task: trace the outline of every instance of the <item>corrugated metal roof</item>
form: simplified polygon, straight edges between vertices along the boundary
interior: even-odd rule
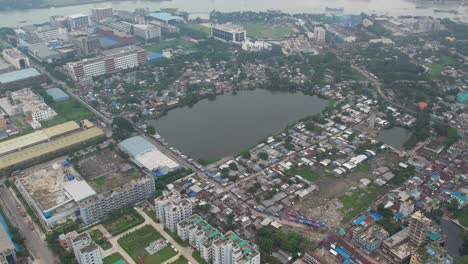
[[[0,74],[0,83],[4,83],[2,84],[14,82],[16,81],[39,76],[42,74],[39,71],[34,68],[26,68],[28,69],[24,69],[6,73]]]
[[[137,136],[126,139],[119,143],[119,147],[133,156],[137,156],[145,152],[146,152],[156,148],[156,147],[147,140],[140,136]]]
[[[183,20],[183,18],[179,16],[175,16],[171,14],[164,12],[159,12],[155,13],[151,13],[149,16],[155,18],[159,20],[162,20],[167,22],[173,20]]]

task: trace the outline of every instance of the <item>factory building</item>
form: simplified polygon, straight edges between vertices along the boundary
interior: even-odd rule
[[[131,45],[123,47],[107,50],[101,52],[101,56],[91,59],[85,59],[81,61],[69,63],[65,66],[71,78],[76,81],[79,81],[83,79],[90,79],[93,77],[102,75],[107,73],[111,73],[126,69],[137,67],[147,63],[147,55],[145,50],[136,46]]]
[[[5,49],[2,51],[2,55],[5,60],[9,63],[13,65],[16,69],[24,69],[29,67],[30,65],[29,58],[22,53],[18,50],[14,48],[10,49]]]
[[[148,40],[153,39],[161,37],[161,28],[153,25],[140,24],[137,24],[133,25],[133,34],[138,37],[143,38],[141,39]]]
[[[178,169],[181,166],[175,162],[160,151],[156,147],[143,137],[139,136],[135,136],[127,139],[123,141],[118,144],[121,150],[129,155],[131,160],[140,167],[145,169],[149,172],[153,173],[157,176],[161,176],[167,173]]]
[[[88,233],[82,233],[74,238],[70,241],[78,264],[102,264],[103,262],[99,247],[93,241]]]
[[[211,36],[217,39],[228,42],[242,43],[246,40],[247,34],[245,30],[241,27],[233,24],[229,24],[217,25],[213,24],[211,27]]]
[[[83,55],[87,55],[98,52],[100,50],[101,46],[99,41],[96,35],[87,33],[88,32],[80,31],[76,31],[78,32],[74,32],[70,33],[70,39],[71,43],[72,43],[78,47]]]
[[[168,192],[164,190],[163,194],[155,199],[155,206],[156,218],[162,223],[170,230],[173,232],[177,232],[177,224],[184,219],[192,215],[192,203],[187,199],[182,199],[180,193],[176,191]]]
[[[175,16],[171,14],[164,12],[155,12],[157,13],[153,13],[149,14],[148,18],[151,19],[167,24],[169,24],[173,25],[178,22],[184,21],[184,19],[183,18],[179,16]]]
[[[236,234],[234,232],[230,231],[223,235],[220,231],[213,227],[202,218],[197,215],[193,215],[179,222],[177,226],[177,234],[183,241],[187,241],[199,252],[201,256],[206,262],[214,264],[260,264],[260,253],[245,240],[241,238]]]
[[[47,77],[34,68],[29,68],[0,74],[0,89],[6,89],[11,90],[44,83],[47,79]]]

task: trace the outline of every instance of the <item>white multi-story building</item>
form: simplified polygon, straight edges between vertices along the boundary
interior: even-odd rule
[[[84,14],[76,14],[68,17],[67,21],[68,23],[68,29],[71,31],[79,29],[85,29],[91,26],[91,21],[89,16]]]
[[[93,59],[86,59],[81,61],[69,63],[65,66],[70,76],[76,81],[78,81],[84,78],[87,79],[97,76],[103,75],[103,74],[116,72],[120,70],[136,67],[147,63],[147,54],[145,50],[136,46],[131,45],[114,49],[102,51],[100,56]]]
[[[94,243],[88,233],[82,233],[74,238],[70,241],[76,258],[79,264],[102,264],[103,262],[99,247]]]
[[[17,91],[11,93],[10,96],[13,102],[15,102],[16,111],[25,115],[28,120],[38,122],[49,120],[58,115],[57,113],[44,102],[43,98],[35,94],[30,88],[26,88],[21,90]]]
[[[133,33],[134,35],[144,39],[144,40],[148,40],[157,38],[161,37],[161,28],[157,26],[148,24],[137,24],[133,25]]]
[[[176,191],[168,192],[164,191],[162,196],[155,199],[155,206],[156,218],[162,223],[169,229],[174,232],[177,230],[177,224],[184,219],[192,215],[192,206],[191,202],[187,199],[181,199],[181,195]]]
[[[322,27],[315,27],[314,30],[314,38],[316,42],[325,42],[326,38],[326,30]]]
[[[113,10],[112,8],[108,8],[103,7],[99,8],[93,8],[92,11],[92,16],[95,21],[100,21],[113,16]]]
[[[407,217],[413,213],[414,209],[414,203],[410,201],[407,201],[401,204],[400,203],[399,213],[403,215],[405,217]]]
[[[150,176],[144,176],[126,184],[120,188],[112,190],[107,193],[95,193],[92,189],[83,195],[79,194],[78,197],[74,197],[74,199],[78,204],[82,220],[86,224],[91,224],[103,219],[112,213],[147,199],[154,195],[155,189],[154,178]]]
[[[227,24],[219,25],[213,24],[211,27],[211,36],[215,38],[223,41],[230,42],[241,43],[245,41],[247,37],[247,33],[245,29],[244,29],[240,26],[232,24]]]
[[[5,60],[11,64],[17,69],[22,69],[26,68],[30,66],[30,63],[28,57],[26,56],[18,50],[14,48],[10,49],[6,49],[2,51],[2,55]]]
[[[178,223],[177,228],[177,235],[184,241],[188,241],[200,254],[203,259],[209,263],[216,264],[260,264],[260,253],[245,240],[239,237],[238,235],[231,231],[223,235],[222,233],[197,215],[193,215],[190,217],[185,219]]]

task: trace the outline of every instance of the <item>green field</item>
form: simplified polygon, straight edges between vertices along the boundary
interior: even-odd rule
[[[156,240],[163,238],[161,234],[155,230],[152,226],[147,225],[129,234],[124,236],[117,241],[122,247],[135,261],[135,262],[139,263],[139,258],[141,258],[144,263],[162,263],[167,260],[173,257],[177,254],[169,245],[165,248],[158,252],[150,256],[145,249],[150,243]]]
[[[366,188],[368,189],[356,188],[358,189],[351,190],[349,194],[344,194],[338,198],[343,205],[343,207],[339,209],[343,215],[342,223],[347,223],[363,211],[374,201],[378,194],[378,189],[374,188]]]
[[[306,166],[302,166],[304,167],[294,168],[290,169],[287,173],[288,176],[289,174],[289,177],[294,177],[295,175],[299,175],[303,178],[309,181],[314,181],[318,179],[319,179],[320,175],[315,171],[313,171],[310,167]]]
[[[189,263],[187,259],[183,256],[181,255],[176,261],[169,263],[172,264],[187,264]]]
[[[207,36],[211,34],[211,29],[208,27],[198,24],[186,24],[185,26],[195,31],[201,32]]]
[[[108,219],[103,222],[103,226],[108,230],[108,232],[114,236],[122,233],[144,222],[144,220],[142,216],[132,208],[126,210],[122,213],[115,216],[112,216]]]
[[[120,253],[116,252],[104,258],[103,261],[104,264],[124,264],[126,263]]]
[[[160,43],[148,45],[144,46],[144,49],[149,52],[158,52],[158,53],[165,49],[171,48],[174,49],[180,47],[181,47],[188,50],[194,50],[196,45],[196,44],[187,40],[180,38],[175,38],[177,39],[173,39],[165,41],[161,41]]]
[[[285,37],[292,33],[292,31],[287,25],[283,24],[274,25],[270,25],[258,23],[245,23],[247,24],[242,24],[242,25],[247,32],[247,36],[254,38],[260,39],[264,39],[275,38]]]
[[[58,115],[52,119],[41,123],[44,128],[57,125],[69,121],[73,121],[71,120],[77,121],[89,118],[93,116],[91,112],[75,100],[71,98],[69,100],[62,102],[56,103],[52,108],[56,111]]]
[[[352,70],[352,75],[354,80],[362,82],[360,81],[368,81],[367,77],[365,76],[357,70],[353,69]]]
[[[456,62],[454,58],[453,57],[445,56],[441,56],[437,62],[435,60],[434,62],[431,66],[430,73],[432,77],[438,78],[442,77],[442,76],[441,72],[448,66],[454,66],[455,62]]]

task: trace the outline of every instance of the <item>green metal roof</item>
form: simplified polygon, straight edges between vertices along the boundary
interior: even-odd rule
[[[210,234],[209,237],[211,238],[215,236],[220,233],[218,230],[216,230]]]
[[[248,243],[246,242],[248,241],[244,240],[242,241],[237,245],[240,247],[244,246],[244,245]]]
[[[186,222],[189,222],[189,217],[187,217],[183,220]]]
[[[249,249],[248,247],[243,253],[245,254],[243,255],[248,255],[251,251],[250,247]]]
[[[441,238],[441,235],[438,233],[429,231],[427,234],[427,236],[430,240],[435,241]]]
[[[204,231],[212,227],[210,226],[212,225],[208,224],[204,226],[204,228],[203,226],[201,230]]]
[[[197,219],[194,223],[196,225],[202,222],[203,220],[201,217]]]
[[[223,235],[220,236],[221,240],[225,240],[225,236]]]
[[[228,240],[231,241],[231,242],[237,239],[238,237],[238,235],[235,235]]]

